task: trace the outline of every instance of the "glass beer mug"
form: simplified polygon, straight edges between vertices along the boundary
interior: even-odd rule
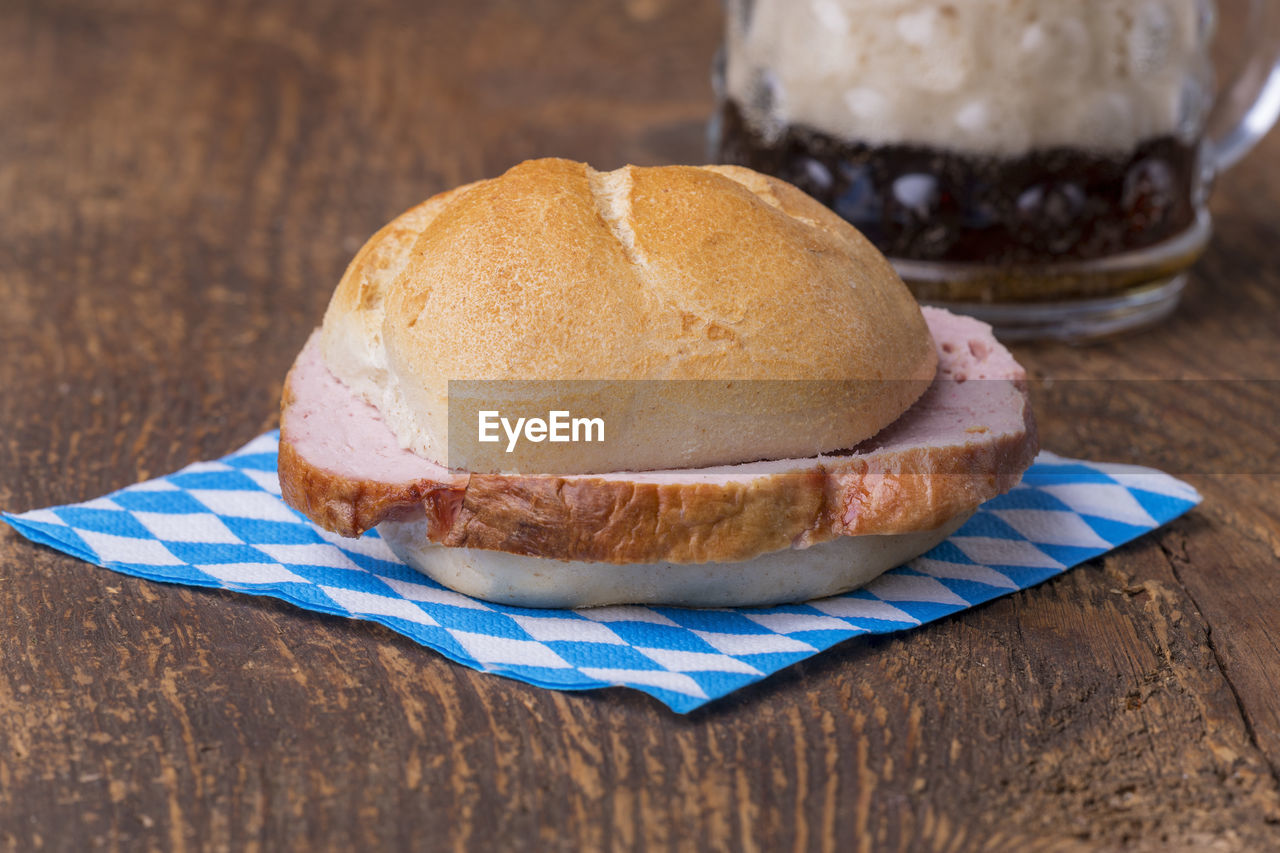
[[[1280,4],[1272,0],[1240,0],[1236,74],[1217,98],[1211,50],[1220,3],[1204,0],[726,0],[726,40],[714,72],[718,105],[710,126],[711,158],[779,175],[827,204],[885,251],[919,299],[981,317],[1007,338],[1096,336],[1153,323],[1174,309],[1186,282],[1186,272],[1210,239],[1207,194],[1216,174],[1235,163],[1272,126],[1280,109]]]

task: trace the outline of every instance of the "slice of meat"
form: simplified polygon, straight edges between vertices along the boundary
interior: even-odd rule
[[[439,544],[569,560],[621,563],[735,561],[790,547],[805,547],[843,535],[890,534],[934,529],[1016,484],[1037,453],[1037,439],[1023,371],[983,323],[935,309],[924,310],[940,354],[938,378],[922,398],[892,425],[848,453],[804,459],[773,460],[712,468],[564,476],[483,475],[454,472],[402,449],[374,407],[355,396],[326,369],[314,334],[287,377],[282,404],[279,474],[285,500],[327,530],[354,537],[385,519],[427,518],[430,540]]]

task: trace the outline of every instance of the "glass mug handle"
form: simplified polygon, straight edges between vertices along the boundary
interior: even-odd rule
[[[1246,64],[1223,91],[1209,116],[1206,137],[1206,164],[1213,174],[1220,173],[1237,164],[1272,127],[1280,116],[1280,5],[1271,0],[1249,0],[1251,44]]]

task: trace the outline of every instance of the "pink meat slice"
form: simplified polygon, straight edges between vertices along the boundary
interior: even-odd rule
[[[424,511],[433,521],[433,541],[571,559],[634,560],[620,555],[617,538],[583,535],[575,546],[558,536],[556,547],[526,529],[514,540],[496,527],[518,523],[532,501],[534,517],[549,525],[595,518],[665,531],[667,524],[630,505],[646,490],[683,500],[713,499],[735,505],[764,494],[777,503],[805,496],[814,506],[811,519],[789,519],[788,543],[802,546],[843,534],[905,532],[943,523],[947,513],[972,508],[1015,484],[1037,451],[1034,423],[1026,393],[1024,372],[984,323],[927,307],[923,311],[939,351],[939,372],[931,388],[894,423],[852,451],[814,458],[773,460],[710,468],[566,476],[481,475],[455,471],[403,449],[375,407],[356,396],[326,369],[316,332],[306,344],[288,377],[282,408],[281,481],[286,500],[328,529],[353,537],[384,519]],[[654,554],[663,548],[627,545],[621,551]],[[548,497],[561,506],[547,514]]]

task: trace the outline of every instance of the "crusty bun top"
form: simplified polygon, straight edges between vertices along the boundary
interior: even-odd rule
[[[572,474],[727,464],[760,459],[809,456],[852,447],[894,421],[930,385],[937,353],[919,308],[889,264],[863,236],[828,209],[787,183],[736,166],[629,168],[604,173],[572,161],[549,159],[521,163],[500,177],[445,192],[412,209],[374,235],[351,262],[330,303],[323,326],[324,359],[335,376],[380,410],[402,445],[431,460],[470,471]],[[559,380],[491,386],[470,404],[525,411],[562,409],[606,421],[605,443],[522,443],[514,457],[505,444],[448,443],[449,380]],[[455,415],[465,394],[481,394],[471,386],[454,385]]]

